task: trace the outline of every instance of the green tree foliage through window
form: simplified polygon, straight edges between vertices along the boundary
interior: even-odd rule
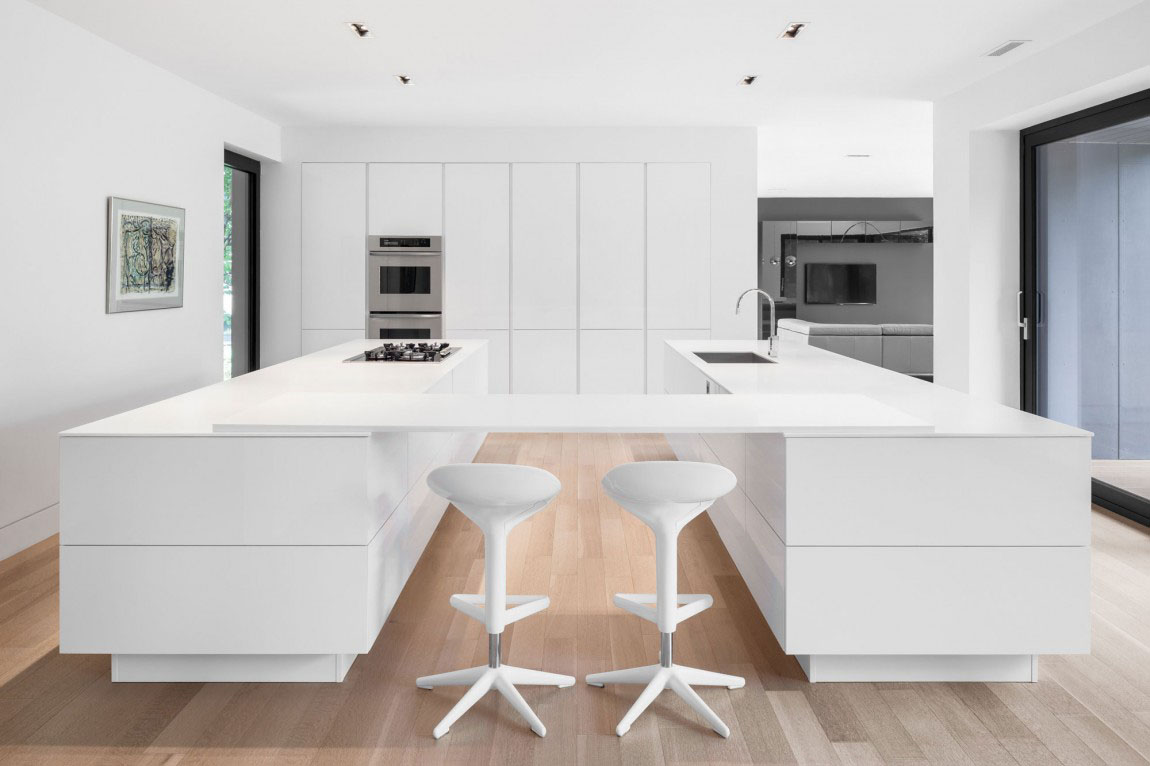
[[[224,169],[224,209],[223,276],[223,379],[231,378],[232,364],[232,224],[233,210],[232,202],[233,180],[233,169],[225,164]]]

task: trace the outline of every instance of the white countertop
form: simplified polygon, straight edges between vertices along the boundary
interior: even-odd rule
[[[665,432],[831,434],[918,434],[931,432],[929,424],[860,394],[712,395],[429,395],[358,393],[295,393],[282,395],[245,410],[215,427],[219,432],[324,433],[383,431],[583,432],[661,433]]]
[[[697,368],[733,395],[729,396],[566,395],[543,397],[517,395],[477,397],[437,395],[419,396],[487,342],[473,339],[452,342],[462,348],[444,362],[433,364],[343,363],[345,359],[379,344],[379,340],[357,340],[63,432],[63,436],[202,435],[225,432],[363,432],[369,430],[598,431],[640,432],[689,431],[719,432],[858,433],[1014,436],[1089,436],[1087,432],[783,338],[778,365],[705,364],[692,351],[753,351],[766,355],[766,342],[702,340],[670,342]]]
[[[670,345],[705,375],[733,394],[850,393],[864,395],[933,425],[936,435],[991,436],[1070,436],[1089,437],[1089,432],[863,362],[809,345],[784,333],[780,339],[778,364],[707,364],[694,355],[694,351],[752,351],[766,357],[766,341],[712,340],[669,341]]]
[[[65,431],[62,436],[136,435],[212,435],[214,424],[227,420],[239,411],[283,394],[308,392],[416,394],[426,392],[465,359],[486,346],[487,340],[446,340],[461,349],[439,363],[343,363],[345,359],[382,344],[379,340],[363,339],[349,342],[179,395],[139,408]]]

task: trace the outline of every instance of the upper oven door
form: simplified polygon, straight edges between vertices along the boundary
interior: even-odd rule
[[[442,312],[442,256],[438,254],[389,254],[371,254],[368,258],[368,303],[370,312]]]

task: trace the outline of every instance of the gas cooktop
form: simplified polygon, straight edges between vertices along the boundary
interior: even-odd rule
[[[441,361],[459,349],[450,346],[447,342],[433,341],[432,342],[386,343],[345,361],[392,362],[437,362]]]

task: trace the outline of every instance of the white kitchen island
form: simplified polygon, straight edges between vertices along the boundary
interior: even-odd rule
[[[463,351],[440,365],[343,364],[342,360],[373,342],[357,341],[62,434],[61,651],[111,653],[116,680],[340,680],[357,653],[367,652],[444,509],[422,479],[439,462],[471,459],[486,431],[663,431],[681,458],[721,462],[736,472],[740,488],[712,508],[711,516],[785,652],[796,655],[812,680],[1032,680],[1036,654],[1089,650],[1089,434],[799,344],[785,344],[778,365],[708,365],[693,351],[766,349],[752,341],[686,341],[667,344],[665,366],[666,396],[486,396],[486,356],[482,342],[462,341]]]

